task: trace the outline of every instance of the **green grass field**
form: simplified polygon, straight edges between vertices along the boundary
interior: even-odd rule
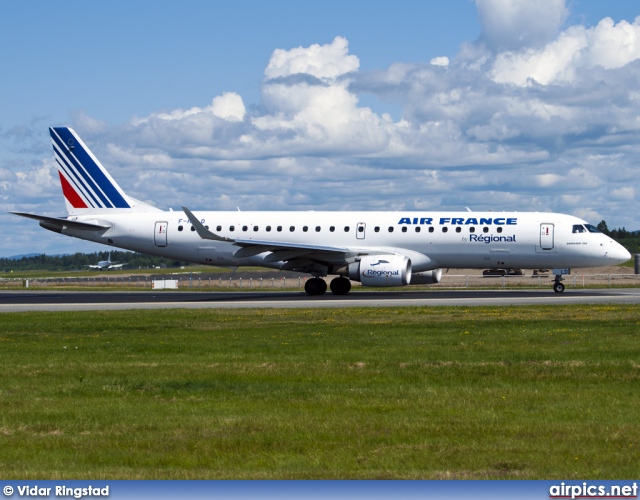
[[[548,306],[483,308],[396,308],[333,310],[188,310],[55,313],[9,313],[0,315],[0,476],[5,479],[326,478],[504,478],[620,479],[637,477],[640,467],[640,313],[637,306]]]

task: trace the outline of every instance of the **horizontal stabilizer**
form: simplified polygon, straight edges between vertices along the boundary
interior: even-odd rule
[[[58,218],[39,215],[19,212],[8,212],[16,215],[40,221],[42,226],[43,222],[46,224],[42,227],[56,231],[62,230],[63,227],[76,230],[84,230],[91,231],[106,230],[110,228],[110,225],[102,225],[76,221],[68,220],[65,218]]]

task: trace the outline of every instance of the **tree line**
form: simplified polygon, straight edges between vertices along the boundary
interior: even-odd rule
[[[96,252],[92,253],[77,253],[70,255],[59,255],[51,256],[44,254],[32,256],[26,256],[16,259],[0,258],[0,270],[7,272],[11,270],[17,271],[38,270],[61,271],[88,270],[90,265],[95,265],[102,261],[109,259],[109,252]],[[111,251],[111,261],[125,263],[124,269],[144,269],[160,267],[178,267],[190,265],[189,263],[182,261],[169,259],[137,253],[118,251]]]

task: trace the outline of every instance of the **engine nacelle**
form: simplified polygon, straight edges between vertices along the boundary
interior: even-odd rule
[[[411,281],[411,260],[405,256],[401,255],[371,255],[362,257],[361,261],[350,264],[348,268],[348,275],[351,280],[361,282],[362,286],[382,287],[401,286],[408,285]]]
[[[442,276],[442,269],[437,269],[418,273],[413,273],[411,277],[411,285],[424,284],[431,284],[440,283]]]

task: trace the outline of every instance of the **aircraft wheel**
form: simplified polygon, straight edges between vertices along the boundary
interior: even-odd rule
[[[565,285],[560,282],[555,282],[553,286],[553,288],[554,292],[559,293],[560,293],[564,292],[565,288]]]
[[[325,280],[321,278],[312,278],[307,280],[305,284],[305,290],[308,295],[313,296],[317,295],[321,295],[325,293],[327,288],[327,285]]]
[[[346,295],[350,291],[351,287],[351,282],[346,278],[342,277],[338,277],[333,279],[330,283],[330,288],[332,292],[337,295]]]

